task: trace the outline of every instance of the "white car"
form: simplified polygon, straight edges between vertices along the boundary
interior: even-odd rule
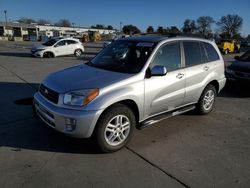
[[[82,43],[77,39],[71,38],[64,38],[62,39],[58,38],[54,38],[42,44],[36,45],[33,46],[31,50],[31,54],[36,57],[48,57],[46,58],[61,56],[69,55],[73,55],[73,54],[77,57],[81,56],[81,55],[84,51],[84,47]]]

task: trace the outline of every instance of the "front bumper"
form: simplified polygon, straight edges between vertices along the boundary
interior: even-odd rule
[[[34,108],[35,112],[40,118],[42,120],[48,125],[54,129],[67,135],[74,137],[83,138],[87,138],[91,136],[95,127],[96,123],[102,112],[102,110],[90,111],[85,110],[81,111],[77,110],[67,109],[57,106],[53,104],[46,99],[37,92],[34,96]],[[76,125],[74,130],[70,131],[66,128],[66,119],[68,119],[69,118],[75,120]]]
[[[43,55],[44,51],[39,51],[31,50],[31,55],[35,57],[43,57]]]
[[[219,91],[217,92],[220,92],[224,87],[226,83],[226,78],[224,78],[219,80],[218,79],[219,85]]]

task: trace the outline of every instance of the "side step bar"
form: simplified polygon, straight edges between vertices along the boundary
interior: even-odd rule
[[[169,112],[164,113],[150,118],[140,123],[139,128],[140,130],[141,128],[141,130],[153,125],[154,124],[158,122],[162,121],[166,119],[177,115],[182,114],[195,109],[195,105],[188,105],[190,106],[183,107],[179,109]]]

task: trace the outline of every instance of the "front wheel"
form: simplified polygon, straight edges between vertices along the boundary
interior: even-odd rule
[[[76,49],[74,53],[75,57],[80,57],[82,53],[83,52],[79,49]]]
[[[208,85],[204,90],[200,98],[198,103],[197,104],[196,108],[199,114],[207,114],[212,111],[212,110],[214,106],[216,95],[216,88],[212,85]]]
[[[44,52],[43,57],[46,58],[53,58],[54,56],[55,55],[51,52]]]
[[[106,110],[97,123],[96,136],[97,143],[101,151],[105,152],[105,153],[117,151],[123,147],[129,142],[132,137],[135,127],[136,122],[135,117],[131,109],[124,105],[120,104],[116,104]]]

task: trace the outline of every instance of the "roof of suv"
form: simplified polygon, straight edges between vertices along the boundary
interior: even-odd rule
[[[135,37],[130,37],[121,39],[119,40],[132,41],[136,41],[151,42],[159,42],[163,40],[168,38],[169,37],[159,36],[139,36]]]
[[[163,36],[138,36],[136,37],[130,37],[121,39],[119,40],[130,41],[134,41],[149,42],[158,42],[162,41],[166,39],[175,39],[173,38],[180,39],[194,39],[198,40],[209,41],[209,40],[202,38],[197,37],[185,36],[173,36],[175,37],[169,36],[171,37]]]

